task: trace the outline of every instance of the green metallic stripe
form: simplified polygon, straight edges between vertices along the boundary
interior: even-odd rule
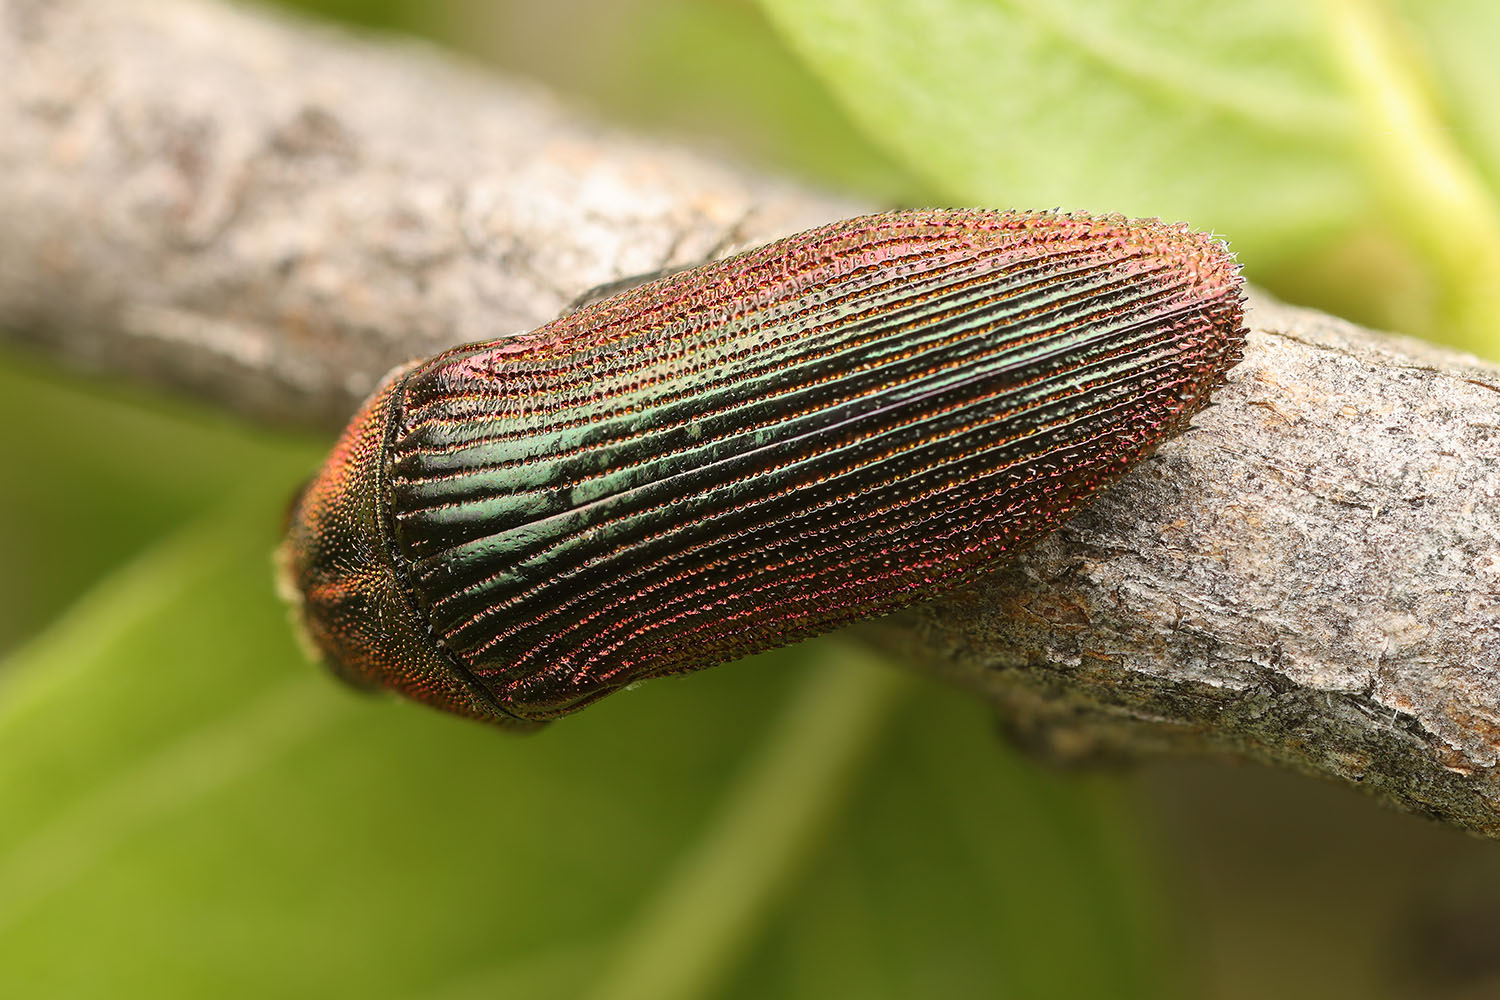
[[[625,410],[601,413],[596,407],[573,404],[553,406],[546,401],[555,393],[578,387],[577,376],[585,371],[590,379],[632,376],[644,367],[636,357],[627,354],[629,366],[598,372],[574,356],[572,378],[560,386],[527,384],[527,393],[517,393],[515,398],[527,400],[524,411],[489,417],[487,412],[457,416],[428,416],[415,421],[402,438],[401,449],[405,456],[422,456],[441,466],[437,458],[458,451],[483,449],[492,444],[525,439],[533,431],[532,420],[539,426],[574,428],[622,414]],[[1044,287],[1099,269],[1097,262],[1074,269],[1043,275],[1043,281],[1023,282],[1020,275],[994,271],[965,275],[962,285],[941,305],[965,307],[987,299],[997,306],[993,315],[1002,318],[1034,305]],[[821,327],[814,323],[799,331],[799,342],[810,342],[818,351],[773,359],[775,365],[793,366],[824,359],[866,342],[853,340],[849,334],[861,327],[889,337],[900,333],[899,325],[883,316],[860,323],[829,323]],[[443,413],[462,409],[465,402],[476,402],[493,407],[495,395],[446,392],[418,401],[424,411],[436,407]],[[779,318],[758,312],[732,325],[717,326],[715,345],[735,336],[753,335],[777,324]],[[736,386],[741,381],[758,382],[776,369],[764,363],[759,368],[736,368],[703,385],[707,391]],[[904,308],[918,318],[935,311],[917,296],[906,295]],[[996,284],[1011,275],[1019,284],[1002,299],[995,299]],[[913,348],[942,346],[936,338],[922,337],[902,346]],[[667,396],[668,401],[691,398],[698,389],[696,385]],[[954,262],[972,272],[975,261]],[[1066,310],[1067,300],[1052,302],[1056,310]],[[457,440],[444,440],[444,431],[462,436]],[[1076,258],[1076,253],[1059,252],[1057,258]],[[577,414],[569,420],[560,415],[569,409]],[[809,323],[816,317],[804,314],[799,322]],[[665,340],[658,331],[642,335]],[[899,287],[900,281],[891,281],[886,288]],[[688,335],[676,331],[671,341]],[[1009,309],[998,308],[1000,302],[1011,304]],[[490,425],[504,430],[488,431]]]
[[[903,431],[926,431],[918,422],[922,415],[918,413],[916,418],[905,422],[907,426],[877,427],[874,433],[860,436],[865,441]],[[464,563],[464,550],[456,549],[443,552],[440,557],[450,574]],[[965,404],[969,407],[986,404],[1008,415],[1023,411],[1025,407],[1015,404],[997,405],[993,398]],[[700,484],[700,488],[706,488],[714,481],[708,478],[711,467],[693,468],[679,475],[693,477]],[[510,565],[516,565],[516,561],[529,562],[531,556],[524,545],[507,546]],[[619,498],[611,507],[616,510],[622,510],[631,517],[637,513],[625,505],[625,498]],[[671,484],[666,481],[647,488],[659,493],[670,490]],[[795,438],[790,438],[776,446],[788,451],[799,441]],[[1031,389],[1032,396],[1045,392],[1045,382],[1042,387]],[[893,407],[888,406],[874,414],[875,418],[885,411],[894,411]],[[471,544],[482,549],[485,540],[481,539]],[[548,552],[536,553],[535,558],[545,559]],[[921,402],[919,398],[902,405],[909,406]],[[556,546],[561,544],[554,535],[551,545]],[[589,526],[594,528],[608,522],[597,522]],[[1052,376],[1056,378],[1068,373],[1064,372]],[[861,419],[872,419],[868,414]],[[577,513],[587,513],[580,508]]]
[[[1053,441],[1062,440],[1060,431],[1069,423],[1077,422],[1080,415],[1086,419],[1101,419],[1112,409],[1101,405],[1099,398],[1089,398],[1080,403],[1076,398],[1068,410],[1059,412],[1053,420],[1038,427],[1036,433],[1046,432]],[[918,447],[938,458],[922,468],[906,470],[905,475],[910,476],[956,463],[951,455],[960,451],[952,433],[941,436],[925,436]],[[1127,399],[1135,393],[1135,383],[1152,370],[1137,363],[1129,368],[1123,394]],[[854,476],[856,481],[877,481],[869,465],[847,468],[839,477]],[[988,451],[974,452],[964,457],[984,456],[986,469],[994,469],[999,463]],[[1045,457],[1046,452],[1029,452],[1023,457],[1025,462]],[[1085,391],[1097,391],[1109,375],[1090,383]],[[615,577],[616,584],[625,581],[631,574],[622,567],[620,576]],[[848,494],[838,497],[841,505],[849,499]],[[483,653],[486,647],[481,646],[469,652]],[[631,557],[640,557],[640,551],[628,551]],[[1004,421],[993,418],[987,423],[998,424]],[[1114,376],[1113,381],[1120,383],[1122,379]],[[711,514],[704,523],[714,520]],[[556,582],[563,583],[560,575]],[[620,554],[626,554],[626,549],[622,549]]]
[[[638,579],[614,601],[598,606],[593,618],[604,623],[592,636],[568,641],[578,619],[561,609],[550,617],[552,624],[535,643],[525,636],[515,647],[526,651],[517,662],[506,658],[503,675],[523,676],[560,650],[573,670],[586,675],[593,665],[614,663],[600,675],[605,680],[626,669],[632,658],[619,656],[622,630],[640,636],[670,618],[714,613],[709,608],[732,605],[744,597],[749,581],[735,567],[755,563],[756,577],[769,577],[795,607],[780,614],[760,613],[738,631],[777,634],[794,627],[810,634],[847,619],[906,603],[904,591],[932,586],[995,554],[974,549],[965,557],[953,537],[982,538],[988,514],[974,520],[944,518],[946,531],[931,531],[934,511],[943,512],[943,497],[959,497],[958,508],[1004,510],[1003,500],[1035,507],[1034,496],[1019,496],[1021,483],[1013,467],[996,468],[987,460],[972,477],[908,496],[905,521],[881,525],[882,550],[854,559],[840,558],[850,532],[877,530],[857,521],[889,516],[901,503],[881,511],[844,519],[839,525],[812,529],[832,538],[832,543],[811,551],[795,551],[811,532],[794,534],[795,526],[782,520],[764,532],[768,545],[752,555],[742,551],[716,566],[705,562],[690,578],[694,587],[673,590],[671,602],[640,600],[653,586]],[[1082,474],[1106,461],[1104,453],[1087,454],[1088,440],[1047,453],[1050,460],[1066,459],[1074,474]],[[1174,390],[1169,386],[1157,390],[1157,399],[1135,395],[1113,407],[1121,416],[1138,414],[1140,405],[1165,402]],[[1052,503],[1051,519],[1065,517],[1073,505]],[[715,641],[722,644],[734,633],[715,625]],[[1040,528],[1017,530],[1017,544],[1022,544]],[[773,604],[763,592],[755,602],[764,609]],[[774,554],[790,546],[794,554],[782,561]],[[849,507],[850,496],[839,497],[838,507]],[[572,589],[573,580],[558,580],[559,587]],[[951,467],[959,462],[949,457],[938,465]],[[984,482],[999,483],[989,491],[978,488]],[[690,645],[693,657],[710,654]],[[987,457],[978,451],[965,464]],[[926,578],[912,573],[931,566]],[[1108,410],[1099,409],[1091,417],[1107,417]],[[877,562],[884,565],[867,572],[864,567]],[[709,602],[716,591],[721,593],[718,604]],[[1072,460],[1069,451],[1086,452]],[[663,670],[672,667],[657,657]],[[847,601],[832,599],[842,592]],[[834,582],[820,588],[818,580]],[[859,591],[851,594],[850,579]]]
[[[383,549],[383,561],[395,580],[395,591],[410,614],[424,629],[441,668],[446,668],[475,700],[495,713],[498,717],[520,723],[526,721],[514,715],[495,695],[489,686],[480,682],[470,670],[466,659],[455,655],[440,631],[432,627],[426,603],[420,599],[412,583],[410,563],[402,557],[395,533],[387,476],[386,483],[377,483],[372,493],[375,520],[380,538],[372,540]],[[379,455],[375,457],[375,466],[385,472],[389,463],[394,441],[402,423],[400,383],[411,378],[411,371],[398,376],[398,388],[390,392],[386,403]]]
[[[575,488],[581,480],[557,463],[543,464],[549,456],[535,447],[527,450],[525,458],[529,465],[529,474],[499,476],[487,482],[490,464],[439,479],[425,478],[417,482],[397,476],[396,485],[407,493],[402,512],[403,519],[484,494],[488,488],[518,494],[529,482],[550,485],[563,481]],[[754,383],[741,382],[738,388],[754,405],[761,404],[772,411],[769,419],[757,419],[741,407],[733,413],[733,430],[739,435],[756,434],[785,424],[784,410],[795,409],[800,391],[824,389],[824,380],[807,377],[810,373],[782,367],[777,372],[784,388],[768,401],[756,396],[746,386]],[[1013,355],[1025,349],[1024,330],[1011,331],[1008,338],[974,336],[978,322],[993,326],[992,322],[969,315],[957,318],[937,332],[950,344],[966,336],[973,349],[967,353],[957,353],[945,359],[944,367],[951,369],[977,362],[982,358]],[[658,464],[669,464],[684,456],[664,445],[661,430],[631,435],[628,429],[612,434],[616,440],[625,439],[637,444],[643,453],[654,456]],[[865,381],[882,376],[887,382],[934,378],[934,367],[923,365],[921,356],[904,359],[902,366],[910,374],[900,377],[865,366],[857,375]],[[705,428],[702,415],[695,413],[675,422],[685,428],[697,417],[700,438],[695,450],[702,453],[723,445],[725,441],[716,436],[711,424]],[[672,420],[660,409],[654,408],[640,419],[659,424]],[[689,404],[712,405],[713,396],[691,398]],[[585,454],[574,460],[585,470],[594,462]],[[855,384],[845,398],[855,398],[864,394],[862,386]],[[412,468],[415,459],[404,454],[398,467]],[[999,345],[984,351],[986,342]],[[487,516],[496,517],[499,512],[491,509]],[[414,486],[426,487],[420,491],[409,489]],[[856,377],[852,375],[839,381],[849,381]],[[599,447],[590,440],[588,448]],[[779,408],[769,407],[773,401]]]
[[[727,320],[694,314],[674,324],[630,318],[627,301],[574,321],[578,342],[540,347],[556,354],[532,365],[508,347],[452,352],[415,381],[391,468],[400,546],[434,626],[497,698],[528,717],[557,714],[617,684],[776,644],[931,593],[966,568],[1015,550],[1079,505],[1194,411],[1234,351],[1238,294],[1230,280],[1199,286],[1192,258],[1222,269],[1222,251],[1179,233],[1104,225],[1099,236],[1070,224],[1063,240],[1043,230],[1017,251],[1004,232],[974,253],[938,235],[923,245],[941,264],[908,260],[901,282],[879,268],[859,268],[857,278],[800,287],[792,281],[761,288],[763,308]],[[656,318],[694,299],[693,282],[680,280]],[[852,257],[863,252],[856,238],[825,230]],[[815,239],[792,248],[816,263]],[[775,274],[774,254],[759,264]],[[900,257],[901,238],[886,243]]]
[[[559,570],[568,564],[568,560],[562,557],[562,549],[568,545],[566,541],[559,543],[554,538],[552,550],[542,554],[534,560],[525,558],[520,552],[512,551],[512,555],[521,561],[512,563],[507,575],[512,577],[528,563],[541,567],[544,579],[555,579]],[[906,450],[929,448],[940,455],[952,447],[952,443],[944,438],[935,436],[928,428],[916,427],[916,432]],[[839,475],[858,477],[870,473],[869,464],[847,466]],[[802,460],[807,464],[827,463],[839,453],[831,450],[826,454],[814,454]],[[1087,410],[1098,405],[1098,401],[1084,401],[1080,403],[1075,398],[1074,409]],[[634,518],[649,517],[652,512],[648,510],[632,514]],[[675,525],[666,530],[666,534],[689,529]],[[790,466],[782,470],[789,477],[796,466]],[[1014,415],[1001,410],[1001,419],[1009,419]],[[480,594],[481,601],[488,601],[492,595]],[[623,555],[631,546],[620,546]],[[706,515],[705,524],[712,519],[712,515]],[[1043,425],[1038,431],[1048,430],[1047,425]],[[868,444],[867,440],[853,444]],[[621,531],[626,531],[626,526],[620,525]],[[845,449],[851,445],[846,442]]]
[[[888,561],[903,551],[926,552],[943,536],[930,529],[946,497],[960,496],[965,507],[1017,489],[1019,470],[1041,457],[1031,452],[1010,460],[997,454],[1002,448],[973,448],[960,458],[948,456],[902,475],[907,485],[905,499],[887,498],[888,506],[878,512],[847,516],[835,526],[801,527],[810,521],[801,507],[766,521],[760,530],[767,543],[753,553],[731,550],[727,556],[715,557],[715,550],[729,549],[722,534],[708,533],[709,541],[685,550],[673,551],[643,566],[638,550],[604,590],[588,591],[588,600],[598,605],[592,619],[606,623],[569,647],[571,635],[585,623],[570,610],[585,601],[578,579],[582,572],[599,566],[578,566],[555,577],[551,583],[561,593],[574,595],[550,608],[547,628],[515,645],[526,651],[517,659],[505,657],[505,675],[526,675],[533,660],[545,662],[551,649],[569,648],[569,661],[580,671],[599,658],[588,654],[587,642],[598,643],[603,635],[631,624],[648,628],[653,621],[676,614],[678,605],[694,606],[735,577],[732,566],[756,565],[762,575],[774,572],[779,592],[795,596],[799,604],[818,603],[821,592],[807,584],[815,574],[783,572],[799,560],[846,581],[875,556],[868,554],[852,559],[828,559],[844,551],[849,532],[879,533],[883,548],[878,558]],[[680,572],[688,555],[696,559],[687,589],[674,589],[671,601],[646,602],[639,597],[658,589],[671,577],[654,572],[670,567]],[[479,661],[525,629],[505,628],[465,653]],[[827,545],[781,564],[771,561],[781,549],[798,546],[821,535],[831,538]],[[924,565],[920,556],[903,560],[897,575],[909,576],[912,568]],[[863,490],[840,493],[832,502],[846,508]],[[862,595],[860,604],[867,609],[884,598],[879,593]],[[863,574],[858,582],[867,590],[879,575]],[[987,480],[1002,484],[986,494],[976,488]],[[1127,412],[1126,403],[1096,413]],[[1069,449],[1052,448],[1046,457],[1057,458]],[[931,581],[895,588],[892,599],[905,590]],[[1059,433],[1067,424],[1056,422],[1048,429]],[[770,627],[770,616],[758,618],[760,627]],[[929,478],[928,473],[948,472],[948,476]],[[963,444],[949,437],[947,444]]]
[[[544,505],[551,498],[556,506],[571,510],[661,479],[664,470],[675,467],[690,468],[702,476],[712,464],[747,450],[759,437],[742,433],[735,437],[708,441],[701,447],[684,452],[668,451],[648,437],[632,442],[631,455],[643,453],[651,459],[643,471],[637,465],[622,470],[617,463],[611,475],[612,482],[626,481],[626,489],[613,489],[602,496],[580,496],[574,482],[549,465],[549,474],[570,488],[554,499],[544,495],[539,498]],[[945,359],[941,366],[929,364],[918,369],[916,380],[906,380],[905,390],[887,385],[883,395],[900,400],[936,391],[953,382],[990,377],[1044,364],[1049,358],[1078,348],[1078,344],[1061,337],[1062,343],[1054,344],[1049,340],[1045,349],[1033,348],[1027,355],[1008,359],[1003,351],[990,366],[981,365],[967,354]],[[517,511],[513,493],[501,499],[472,502],[466,505],[451,504],[440,509],[411,508],[409,499],[404,517],[425,513],[424,536],[430,540],[442,537],[441,525],[448,516],[463,524],[466,516],[484,533],[469,542],[482,547],[487,539],[519,525],[505,515]],[[806,427],[822,425],[841,404],[837,401],[782,422],[765,438],[785,442],[795,439]],[[462,563],[465,558],[462,547],[454,544],[430,556]],[[874,407],[867,392],[851,401]],[[802,373],[782,372],[789,383]],[[711,447],[729,454],[704,454]],[[920,389],[912,387],[912,381],[921,381]],[[970,324],[966,332],[975,332]]]
[[[837,362],[872,344],[873,339],[819,344],[817,352],[786,358],[757,359],[759,368],[726,367],[699,391],[693,386],[650,398],[654,405],[649,428],[636,408],[646,393],[636,393],[617,411],[591,415],[589,408],[577,407],[581,415],[564,421],[536,412],[490,418],[453,419],[444,430],[454,435],[483,434],[471,445],[480,454],[455,456],[455,452],[436,453],[428,447],[410,443],[418,431],[406,434],[395,479],[401,486],[418,486],[486,471],[510,470],[523,476],[535,463],[561,454],[554,442],[577,439],[576,428],[625,425],[615,436],[591,436],[588,448],[605,448],[638,438],[642,433],[663,434],[688,428],[691,422],[718,416],[732,420],[736,426],[752,429],[761,426],[747,420],[746,409],[796,393],[805,387],[801,382],[784,383],[771,377],[789,370],[810,370],[815,363]],[[934,313],[926,318],[935,325],[918,335],[914,324],[890,337],[889,352],[863,360],[857,369],[845,372],[846,381],[888,364],[897,353],[911,362],[968,334],[972,328],[955,323],[936,325],[944,316]],[[1080,299],[1098,295],[1097,289],[1052,304],[1052,312],[1062,314]],[[529,447],[513,458],[495,458],[512,452],[503,444],[524,443]],[[1025,347],[1019,340],[1002,342],[997,351],[1012,352]],[[666,376],[664,382],[687,382],[686,376]],[[490,434],[491,426],[514,428],[501,434]],[[997,311],[986,323],[998,323],[1004,316]],[[540,442],[553,442],[551,451],[539,449]],[[546,481],[543,472],[533,472],[530,478]],[[663,412],[673,414],[666,423],[659,419]],[[833,329],[837,337],[847,336],[843,329]],[[865,320],[861,326],[878,326],[877,322]],[[949,362],[950,366],[964,363],[960,357]],[[1120,278],[1116,284],[1127,285],[1128,279]],[[1045,315],[1036,320],[1045,325]]]

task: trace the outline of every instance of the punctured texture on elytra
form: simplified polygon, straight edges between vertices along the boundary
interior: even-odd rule
[[[525,334],[457,348],[394,371],[359,413],[294,509],[281,562],[308,638],[338,673],[463,715],[509,723],[553,719],[638,679],[688,671],[811,636],[945,592],[1051,530],[1198,412],[1240,354],[1242,285],[1230,254],[1215,239],[1154,221],[1031,212],[932,211],[894,213],[844,221],[632,289]]]

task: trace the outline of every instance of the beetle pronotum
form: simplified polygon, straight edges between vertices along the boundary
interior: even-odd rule
[[[339,675],[468,716],[503,723],[546,721],[641,678],[684,672],[811,636],[945,592],[1051,530],[1197,413],[1240,354],[1242,285],[1230,253],[1214,239],[1159,222],[1032,212],[932,211],[891,213],[841,222],[640,286],[521,335],[456,348],[394,370],[366,403],[294,507],[280,565],[307,637]]]

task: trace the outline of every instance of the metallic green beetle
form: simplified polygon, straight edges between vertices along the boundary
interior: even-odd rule
[[[851,219],[637,287],[521,335],[457,348],[393,371],[358,414],[293,510],[281,568],[308,639],[339,675],[467,716],[509,724],[550,720],[641,678],[691,671],[880,615],[951,589],[1053,529],[1200,410],[1240,353],[1242,284],[1230,253],[1214,239],[1153,221],[1033,212],[921,211]]]

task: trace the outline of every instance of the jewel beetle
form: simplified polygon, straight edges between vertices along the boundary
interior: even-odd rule
[[[1176,224],[1052,212],[934,210],[890,213],[843,221],[635,287],[523,334],[463,346],[396,368],[369,398],[294,506],[278,563],[304,636],[338,675],[471,718],[527,725],[559,717],[635,680],[697,669],[798,640],[944,593],[1008,558],[1067,518],[1201,410],[1242,352],[1242,279],[1224,244]]]

